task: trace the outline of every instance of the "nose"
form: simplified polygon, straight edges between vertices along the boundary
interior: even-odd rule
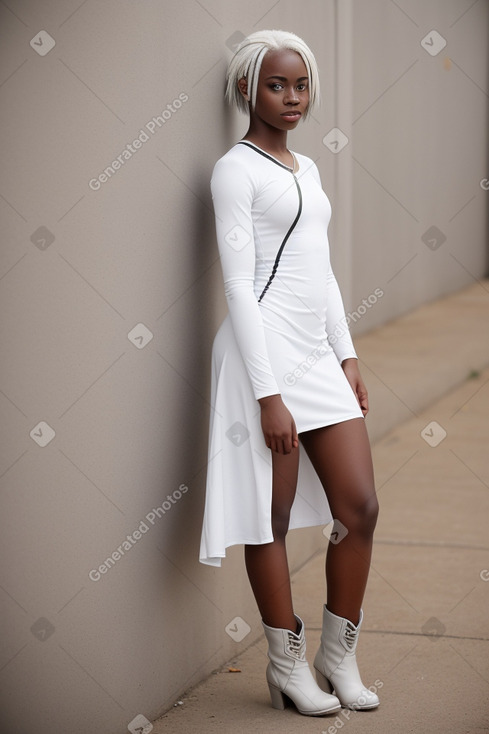
[[[284,103],[287,104],[296,104],[300,102],[299,97],[297,92],[294,87],[292,87],[287,89],[285,94],[284,97]]]

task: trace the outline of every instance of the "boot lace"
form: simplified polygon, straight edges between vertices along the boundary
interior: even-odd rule
[[[355,644],[357,637],[357,629],[350,622],[345,626],[344,635],[344,640],[347,647],[352,650]]]
[[[304,657],[304,652],[303,645],[302,641],[292,634],[289,634],[288,637],[287,648],[287,652],[288,652],[295,657],[301,661]]]

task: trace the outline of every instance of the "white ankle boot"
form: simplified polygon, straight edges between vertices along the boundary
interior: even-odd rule
[[[356,710],[376,708],[379,704],[379,700],[376,694],[364,687],[359,674],[355,655],[359,633],[363,618],[363,610],[360,611],[360,619],[357,626],[347,619],[338,616],[330,612],[324,604],[323,615],[323,624],[320,647],[316,655],[314,662],[318,684],[325,691],[330,692],[334,691],[342,706]]]
[[[322,691],[316,683],[314,679],[305,656],[306,645],[303,621],[295,614],[296,619],[300,625],[300,630],[298,634],[286,629],[269,627],[262,621],[269,647],[268,654],[270,661],[267,668],[266,675],[273,707],[281,710],[285,708],[287,698],[291,699],[300,713],[306,715],[320,715],[339,711],[341,707],[338,698]]]

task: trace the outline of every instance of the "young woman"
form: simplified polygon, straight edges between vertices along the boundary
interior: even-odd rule
[[[368,411],[367,391],[361,378],[336,279],[331,269],[327,232],[332,210],[314,161],[287,148],[287,136],[319,101],[318,71],[312,52],[298,36],[282,31],[260,31],[243,40],[229,65],[226,98],[250,115],[248,133],[215,164],[211,182],[218,244],[229,313],[216,334],[212,351],[211,410],[205,511],[199,561],[219,567],[227,546],[240,543],[245,545],[245,564],[269,645],[267,677],[273,706],[282,710],[290,698],[302,714],[319,715],[336,712],[341,706],[367,710],[379,705],[378,697],[363,685],[357,668],[355,652],[363,616],[361,607],[369,570],[373,534],[378,512],[370,448],[364,417]],[[323,631],[314,664],[318,686],[306,661],[304,625],[293,609],[285,540],[288,529],[329,523],[334,517],[337,534],[329,544],[326,561],[327,601],[323,608]]]

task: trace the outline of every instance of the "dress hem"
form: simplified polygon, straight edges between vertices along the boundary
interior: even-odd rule
[[[224,550],[211,555],[199,556],[199,562],[205,565],[216,567],[221,567],[221,561],[227,557],[226,549],[240,545],[262,545],[270,543],[274,541],[273,535],[270,539],[258,540],[241,539],[226,542]],[[303,529],[313,527],[318,527],[322,525],[326,526],[331,520],[316,518],[316,520],[308,523],[301,522],[299,525],[290,524],[288,529],[289,531]]]
[[[347,416],[339,420],[335,419],[330,422],[321,422],[320,424],[316,424],[306,428],[301,428],[298,432],[299,435],[304,432],[312,430],[323,427],[334,425],[351,420],[355,418],[364,418],[363,413],[362,415],[354,414],[349,415],[351,416]]]

